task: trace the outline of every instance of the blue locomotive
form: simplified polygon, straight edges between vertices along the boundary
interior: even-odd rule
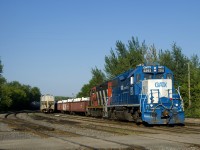
[[[138,65],[135,69],[131,69],[119,75],[113,79],[91,89],[90,96],[90,101],[88,106],[86,109],[87,115],[92,116],[101,116],[109,118],[139,122],[145,122],[149,124],[184,124],[184,110],[183,101],[180,94],[179,89],[177,91],[174,86],[174,79],[173,72],[165,66],[157,65]]]

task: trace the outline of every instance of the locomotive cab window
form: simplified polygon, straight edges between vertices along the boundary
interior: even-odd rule
[[[140,74],[137,74],[136,77],[136,82],[139,82],[141,78]]]
[[[130,78],[130,85],[133,85],[134,83],[134,77],[132,75]]]
[[[164,75],[162,74],[156,74],[155,77],[155,79],[164,79]]]
[[[172,77],[172,74],[168,73],[167,75],[167,79],[172,79],[173,75]]]
[[[153,75],[151,74],[144,74],[144,78],[145,80],[150,79],[154,78],[153,77]]]
[[[93,90],[95,89],[91,90],[91,94],[95,94],[95,90]]]

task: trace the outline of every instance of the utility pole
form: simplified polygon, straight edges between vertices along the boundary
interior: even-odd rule
[[[190,87],[190,64],[188,62],[188,94],[189,106],[188,106],[190,109],[191,105],[191,100]]]

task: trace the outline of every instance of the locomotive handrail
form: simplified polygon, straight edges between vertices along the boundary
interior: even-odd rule
[[[164,108],[169,110],[172,109],[173,105],[173,100],[171,100],[171,104],[170,108],[169,108],[164,105],[163,104],[162,100],[161,99],[161,95],[160,97],[161,94],[159,89],[151,89],[151,93],[149,94],[152,98],[152,93],[153,95],[152,91],[157,91],[158,93],[158,102],[159,102],[161,103],[156,106],[157,107],[152,108],[154,109],[155,112],[155,110],[158,106],[162,106]],[[168,92],[168,96],[166,97],[170,98],[170,96],[169,93],[170,95],[169,91],[173,89],[169,89],[167,90]],[[163,95],[162,97],[164,97]]]
[[[138,85],[137,86],[139,89],[140,90],[139,93],[142,91],[142,86],[141,88],[138,84],[142,81],[140,81],[134,85]]]
[[[184,112],[184,105],[182,97],[180,93],[180,87],[182,86],[178,86],[178,89],[176,89],[181,101],[181,105]]]
[[[147,101],[147,95],[145,95],[141,93],[140,96],[141,96],[140,101],[140,112],[142,112],[141,108],[142,108],[143,106],[144,109],[144,103],[146,99]],[[143,101],[141,104],[142,99]],[[144,96],[144,97],[143,98],[143,96]],[[141,107],[141,106],[142,106],[142,107]]]
[[[151,91],[151,93],[150,94],[152,94],[152,91],[158,91],[158,98],[160,98],[160,97],[167,97],[170,98],[170,94],[172,94],[172,93],[169,93],[169,91],[172,91],[172,89],[168,89],[166,91],[168,91],[168,96],[165,96],[165,95],[163,96],[163,95],[162,96],[159,89],[151,89],[150,91]],[[160,95],[161,95],[161,96]]]
[[[180,98],[180,100],[182,100],[183,102],[183,100],[180,93],[180,87],[182,86],[178,86],[178,89],[176,89],[178,94]]]

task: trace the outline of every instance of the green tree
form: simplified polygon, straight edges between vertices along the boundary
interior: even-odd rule
[[[0,103],[1,105],[2,93],[3,79],[2,75],[3,69],[3,65],[1,63],[1,59],[0,62]]]
[[[1,63],[1,59],[0,62],[0,109],[2,110],[15,109],[19,110],[20,109],[28,109],[32,101],[38,101],[40,100],[40,96],[41,94],[39,88],[35,87],[32,88],[31,86],[27,85],[23,85],[18,82],[19,81],[15,81],[8,83],[7,83],[5,78],[2,75],[3,70],[3,66]]]
[[[0,61],[0,75],[2,78],[3,66],[1,62],[1,58]]]
[[[89,95],[90,89],[93,87],[89,84],[84,84],[80,91],[76,96],[77,97],[89,97],[90,93]]]
[[[55,96],[55,101],[63,100],[67,100],[68,99],[72,97],[60,96]]]
[[[197,55],[193,55],[191,58],[189,63],[190,67],[190,83],[191,91],[190,89],[191,97],[191,107],[186,110],[186,112],[187,116],[192,117],[200,117],[200,93],[199,95],[200,91],[200,64],[199,59]],[[186,101],[186,105],[188,106],[188,101]]]
[[[17,81],[12,81],[14,82],[7,83],[3,85],[2,92],[3,94],[1,104],[2,109],[6,110],[9,109],[17,110],[24,109],[29,109],[30,103],[34,101],[39,101],[40,99],[40,91],[37,87],[31,88],[31,86],[27,85],[23,85],[21,84]]]
[[[89,93],[91,88],[102,83],[106,81],[106,77],[104,73],[99,69],[96,67],[94,69],[93,67],[91,71],[92,75],[92,78],[89,82],[88,84],[84,84],[82,88],[81,87],[81,91],[77,94],[77,97],[89,97]]]
[[[137,65],[145,62],[145,56],[147,49],[145,42],[144,42],[141,44],[139,43],[138,38],[136,38],[132,37],[132,39],[128,41],[127,47],[124,43],[120,42],[122,41],[117,41],[116,44],[115,53],[113,49],[110,50],[110,54],[109,56],[105,56],[105,71],[108,78],[109,79],[110,79],[126,71],[131,68],[135,68]]]
[[[1,106],[1,110],[6,110],[10,107],[11,107],[13,102],[11,97],[12,93],[12,89],[6,84],[5,83],[2,87],[2,94],[0,106]]]
[[[172,68],[174,64],[173,63],[173,57],[171,51],[167,50],[163,51],[164,50],[160,50],[159,53],[159,61],[160,65],[164,65],[171,69]]]
[[[6,102],[3,98],[3,94],[4,88],[3,90],[4,85],[6,82],[5,78],[2,76],[3,70],[3,66],[1,62],[1,59],[0,62],[0,109],[3,109],[1,108],[6,107],[7,103],[9,105],[10,104],[10,100],[9,100]]]
[[[147,64],[151,64],[158,63],[157,51],[155,47],[155,45],[151,45],[153,46],[150,46],[150,49],[149,47],[146,53],[146,62]]]
[[[38,87],[34,87],[30,89],[30,95],[29,93],[30,97],[28,98],[30,98],[30,102],[36,101],[39,102],[40,100],[41,93],[39,88]]]
[[[173,71],[174,75],[176,88],[178,87],[176,86],[181,86],[181,92],[182,96],[187,104],[188,102],[188,95],[187,88],[188,90],[187,75],[188,75],[187,70],[188,58],[182,53],[182,49],[174,43],[173,42],[171,49],[173,50],[166,50],[164,51],[160,50],[159,55],[159,63],[160,65],[164,65],[166,66]]]
[[[12,104],[11,108],[13,109],[17,109],[18,110],[22,109],[26,106],[28,105],[29,96],[28,93],[29,93],[28,90],[30,89],[26,89],[29,87],[21,85],[18,81],[14,81],[6,84],[8,85],[8,86],[12,92],[11,93],[10,97],[12,100]]]
[[[92,75],[92,79],[89,81],[89,83],[93,88],[93,86],[101,84],[101,83],[106,81],[106,77],[104,73],[99,69],[96,67],[94,69],[93,67],[91,71]]]
[[[185,79],[186,76],[187,78],[187,66],[188,66],[187,64],[189,60],[188,59],[182,52],[182,49],[176,45],[176,44],[175,42],[172,46],[172,50],[173,62],[174,66],[173,64],[172,69],[174,71],[175,79],[180,83],[188,80]]]
[[[175,42],[172,46],[172,50],[171,51],[169,50],[162,51],[161,49],[159,52],[159,64],[164,65],[171,69],[174,73],[175,77],[178,82],[182,81],[183,77],[182,79],[183,75],[185,77],[187,73],[186,71],[188,60],[188,58],[182,53],[182,49],[176,45],[176,43]]]

